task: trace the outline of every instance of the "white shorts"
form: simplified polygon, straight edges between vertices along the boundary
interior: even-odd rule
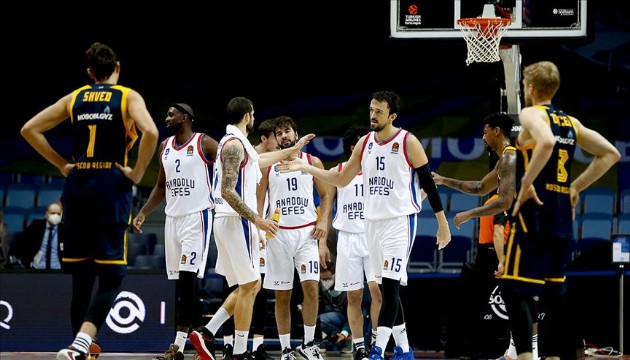
[[[352,233],[339,230],[337,233],[337,251],[335,281],[335,291],[352,291],[364,288],[364,280],[371,281],[376,281],[370,261],[367,242],[367,238],[365,233]]]
[[[166,216],[165,223],[165,261],[168,280],[175,280],[179,279],[179,271],[189,271],[197,274],[197,278],[203,278],[205,273],[211,234],[213,223],[213,215],[210,209],[205,210],[182,216],[176,217]]]
[[[214,224],[214,234],[218,250],[217,263],[215,268],[215,272],[225,276],[227,283],[231,287],[237,284],[246,284],[260,279],[257,235],[255,237],[256,227],[247,220],[239,216],[226,216],[216,218]]]
[[[407,285],[408,276],[407,271],[408,260],[415,237],[417,222],[417,217],[415,213],[410,215],[380,220],[366,220],[366,232],[371,263],[377,283],[381,284],[384,277],[400,281],[401,285]]]
[[[264,280],[263,288],[274,290],[291,290],[293,287],[294,269],[298,271],[300,281],[311,280],[319,281],[319,259],[318,244],[317,240],[311,237],[314,225],[296,229],[279,229],[277,236],[267,241],[267,271]]]

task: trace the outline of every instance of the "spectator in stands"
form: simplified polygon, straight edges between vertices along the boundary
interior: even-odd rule
[[[15,245],[11,252],[19,261],[19,267],[38,269],[61,269],[60,250],[64,241],[65,231],[64,225],[61,221],[62,209],[60,203],[51,203],[47,208],[45,215],[45,219],[34,219],[21,235],[16,240]]]
[[[347,307],[348,303],[347,296],[347,292],[335,290],[335,269],[334,265],[330,265],[325,268],[321,268],[319,285],[320,289],[319,302],[319,310],[318,320],[320,324],[321,330],[325,335],[323,335],[324,341],[321,347],[327,350],[341,350],[342,353],[352,353],[352,339],[350,335],[350,327],[347,316]]]

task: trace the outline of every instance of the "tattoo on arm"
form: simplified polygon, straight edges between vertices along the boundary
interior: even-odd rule
[[[221,194],[224,200],[241,216],[255,224],[257,216],[254,211],[247,206],[237,192],[235,188],[238,180],[240,166],[245,154],[242,146],[230,145],[232,146],[225,146],[222,151],[223,165],[223,169]]]

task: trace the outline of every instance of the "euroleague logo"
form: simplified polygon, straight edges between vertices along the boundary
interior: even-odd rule
[[[122,291],[117,297],[110,311],[106,320],[107,325],[114,331],[121,334],[128,334],[137,330],[144,321],[146,316],[146,309],[142,300],[134,293],[126,291]]]
[[[408,8],[408,13],[411,15],[417,15],[419,10],[418,5],[414,4],[411,4]]]

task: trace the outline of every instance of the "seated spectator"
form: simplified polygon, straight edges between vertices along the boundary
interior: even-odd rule
[[[34,219],[21,235],[16,239],[14,247],[11,252],[16,257],[23,268],[44,269],[61,269],[60,251],[64,236],[65,230],[61,219],[62,209],[59,203],[53,203],[49,205],[45,214],[46,219]]]
[[[334,266],[330,265],[325,269],[320,269],[320,297],[318,321],[322,332],[323,341],[320,348],[330,351],[340,351],[343,353],[352,353],[352,339],[350,336],[350,328],[347,316],[347,297],[346,292],[336,291],[334,288]]]

